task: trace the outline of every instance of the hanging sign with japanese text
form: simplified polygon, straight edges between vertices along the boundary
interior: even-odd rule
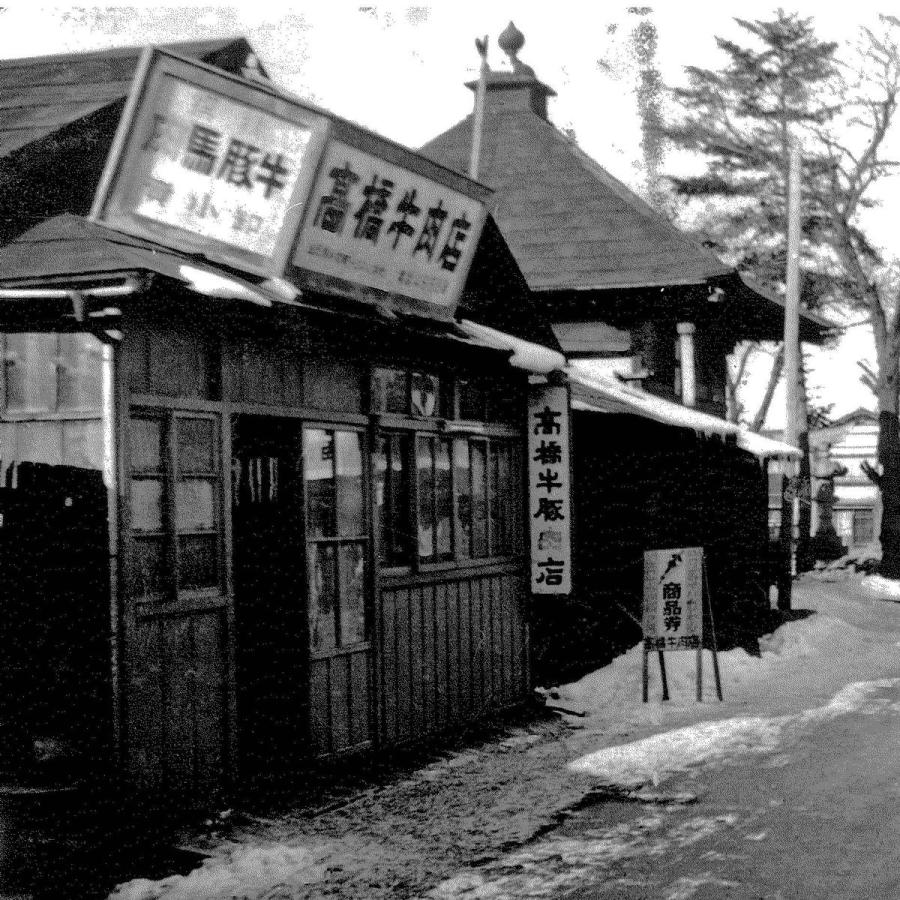
[[[155,48],[144,53],[90,217],[113,228],[253,272],[279,276],[285,268],[328,132],[328,119],[264,87],[219,72],[197,62],[182,59]]]
[[[703,548],[690,547],[647,551],[644,555],[644,584],[643,625],[645,650],[696,650],[701,647],[703,627],[702,582]]]
[[[417,300],[452,312],[458,300],[480,236],[486,214],[483,202],[416,172],[388,162],[375,155],[334,140],[327,148],[310,200],[293,261],[296,267]]]
[[[529,515],[531,543],[531,591],[536,594],[568,594],[571,590],[571,553],[570,538],[571,520],[569,418],[569,393],[567,387],[551,386],[532,386],[529,393],[528,432]]]

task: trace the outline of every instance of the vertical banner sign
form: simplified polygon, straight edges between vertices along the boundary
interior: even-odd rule
[[[703,549],[698,547],[646,551],[644,557],[643,630],[646,650],[699,650],[702,645],[703,613],[702,575]]]
[[[531,591],[536,594],[568,594],[571,590],[571,553],[570,540],[571,518],[569,425],[569,396],[567,387],[533,386],[529,395],[528,435],[529,511],[531,546]]]

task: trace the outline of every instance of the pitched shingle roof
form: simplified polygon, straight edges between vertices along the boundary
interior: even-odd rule
[[[0,158],[69,124],[127,95],[142,51],[139,46],[85,53],[7,60],[0,60]],[[214,40],[172,43],[164,45],[169,50],[180,55],[202,60],[232,73],[239,73],[253,50],[244,38],[223,38]]]
[[[544,118],[522,104],[521,108],[488,108],[485,118],[478,180],[496,191],[493,214],[532,290],[541,291],[625,288],[701,283],[734,271],[675,227],[600,166]],[[474,122],[471,115],[420,148],[422,153],[454,169],[467,170]]]

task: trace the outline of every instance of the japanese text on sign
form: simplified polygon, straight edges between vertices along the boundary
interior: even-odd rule
[[[154,115],[142,145],[144,177],[136,186],[135,211],[140,216],[197,233],[268,257],[274,250],[312,132],[190,84],[173,82],[162,107]]]
[[[643,624],[645,649],[670,650],[700,649],[702,643],[703,612],[702,603],[702,548],[694,547],[647,551],[644,556],[644,595]]]
[[[528,430],[529,476],[529,516],[531,536],[531,591],[538,594],[568,594],[571,590],[571,561],[570,540],[571,518],[569,453],[569,406],[568,391],[565,387],[533,386],[529,398]]]
[[[91,217],[111,226],[188,252],[199,252],[240,268],[276,275],[282,275],[326,136],[327,119],[292,101],[158,50],[149,50],[143,62],[92,209]]]
[[[295,266],[446,307],[452,307],[458,299],[484,221],[484,209],[481,202],[438,183],[349,146],[335,142],[329,146],[315,185],[294,259]]]

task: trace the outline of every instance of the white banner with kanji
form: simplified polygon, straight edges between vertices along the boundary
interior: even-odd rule
[[[643,625],[645,648],[661,650],[687,650],[701,648],[703,625],[702,585],[703,547],[689,547],[646,551],[644,555],[644,588]]]
[[[570,449],[569,395],[567,387],[542,385],[532,387],[529,394],[528,433],[529,516],[531,544],[531,591],[536,594],[568,594],[571,590],[571,540]]]

